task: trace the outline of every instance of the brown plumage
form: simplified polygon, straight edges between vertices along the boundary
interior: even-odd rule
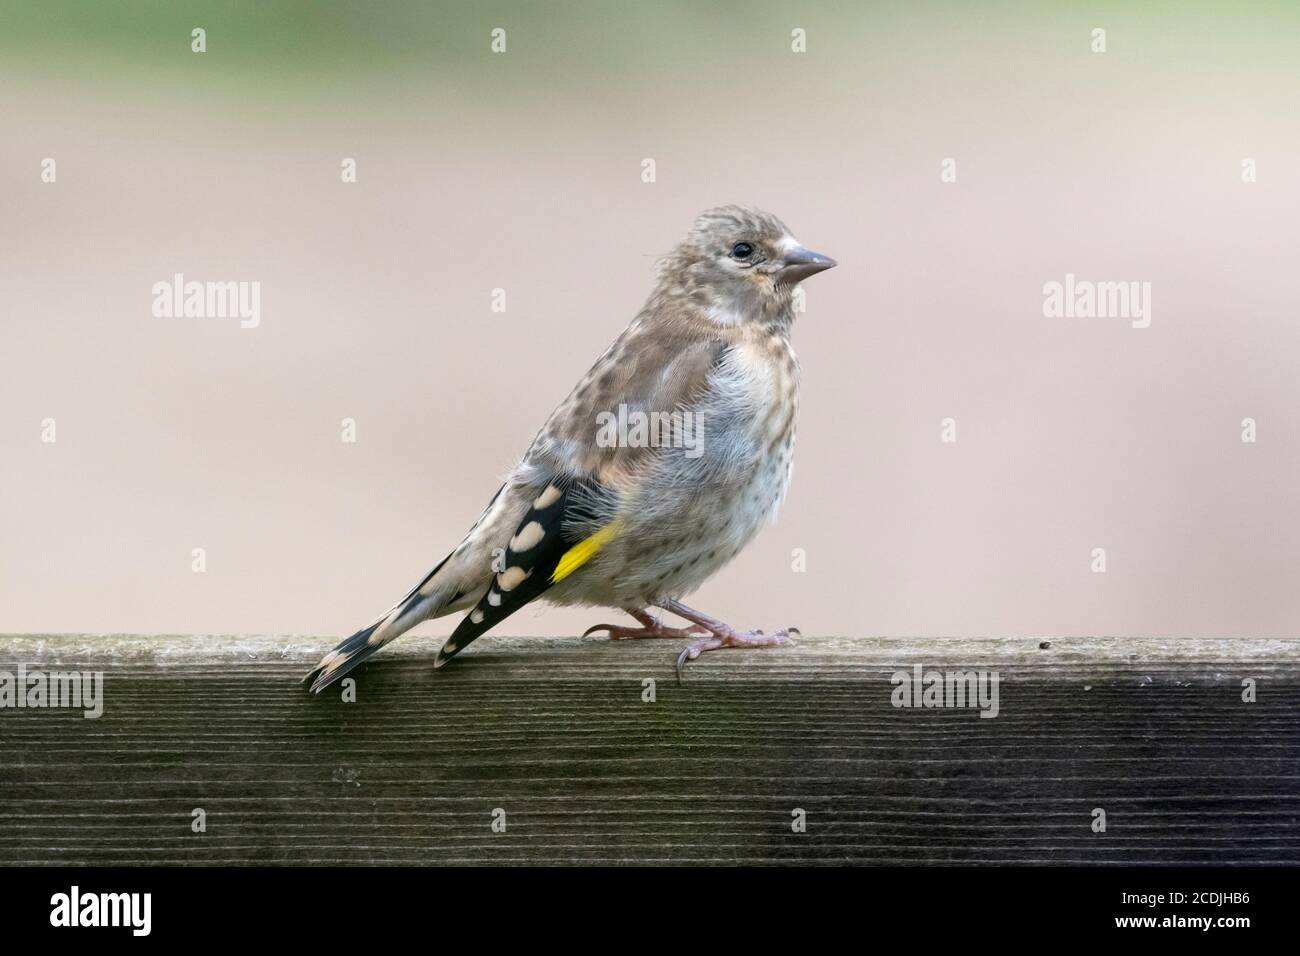
[[[836,263],[802,247],[776,217],[750,208],[730,206],[707,211],[661,265],[658,281],[643,309],[543,424],[526,453],[460,545],[384,616],[328,653],[307,679],[317,692],[423,619],[470,609],[438,656],[439,665],[530,600],[624,608],[642,624],[638,628],[597,625],[614,637],[690,637],[677,666],[708,649],[781,643],[789,632],[742,632],[681,604],[680,599],[725,565],[774,517],[789,484],[798,402],[798,363],[790,342],[793,288],[803,279]],[[665,627],[648,612],[650,606],[667,610],[691,622],[686,628]]]

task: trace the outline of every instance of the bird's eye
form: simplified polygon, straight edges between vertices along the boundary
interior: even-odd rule
[[[747,242],[738,242],[733,247],[730,254],[735,258],[741,260],[747,259],[753,254],[754,250],[753,246]]]

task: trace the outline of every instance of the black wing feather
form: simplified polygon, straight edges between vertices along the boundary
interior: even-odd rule
[[[478,637],[546,591],[552,584],[551,576],[562,557],[583,536],[574,530],[589,527],[596,520],[591,505],[599,484],[593,479],[550,484],[536,498],[516,530],[512,543],[519,541],[519,550],[512,546],[506,549],[502,571],[494,576],[492,584],[473,610],[463,618],[438,654],[434,667],[440,667]],[[534,522],[540,526],[541,533],[523,534]]]

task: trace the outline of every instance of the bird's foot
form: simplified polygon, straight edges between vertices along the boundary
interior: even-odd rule
[[[741,632],[725,626],[709,632],[710,636],[695,641],[688,645],[677,658],[677,675],[679,684],[683,682],[684,668],[688,660],[695,660],[704,652],[725,648],[749,648],[773,646],[784,644],[792,637],[801,636],[799,630],[793,627],[784,628],[769,635],[760,630]]]
[[[597,624],[587,629],[582,636],[586,637],[598,631],[606,631],[610,640],[622,640],[652,638],[697,638],[711,633],[706,628],[696,625],[684,628],[665,625],[658,619],[643,611],[635,610],[626,611],[640,622],[640,627],[632,627],[607,624]]]
[[[692,622],[697,627],[705,629],[709,635],[693,642],[686,647],[677,658],[677,674],[679,685],[683,680],[684,668],[687,661],[697,659],[703,652],[729,647],[763,647],[784,644],[793,636],[800,636],[798,629],[793,627],[785,628],[769,635],[760,630],[741,632],[719,620],[685,605],[675,599],[668,599],[655,605]]]

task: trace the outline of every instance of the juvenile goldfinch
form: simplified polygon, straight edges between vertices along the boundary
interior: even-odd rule
[[[641,626],[595,625],[614,639],[667,637],[690,640],[677,661],[679,679],[685,662],[710,649],[781,644],[793,630],[742,632],[679,601],[732,559],[776,513],[790,483],[800,372],[790,341],[793,290],[799,282],[837,263],[802,246],[776,217],[755,209],[730,205],[702,213],[685,239],[664,259],[655,288],[642,310],[547,420],[518,464],[461,543],[385,615],[336,646],[306,678],[315,692],[338,680],[391,640],[427,619],[469,609],[436,658],[439,667],[489,629],[537,597],[557,604],[617,607],[629,613]],[[666,627],[648,609],[664,609],[690,623],[685,627]]]

